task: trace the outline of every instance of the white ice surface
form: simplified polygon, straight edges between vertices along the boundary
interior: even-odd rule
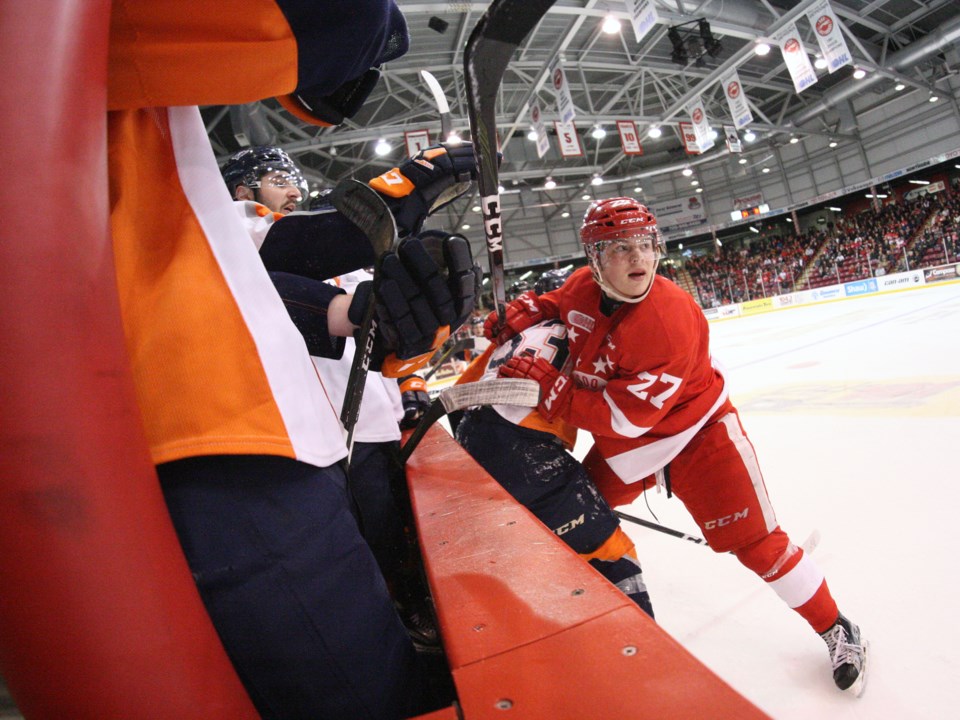
[[[767,488],[782,526],[798,545],[816,528],[822,537],[814,554],[842,611],[859,625],[870,644],[870,678],[862,698],[856,699],[833,688],[825,646],[804,621],[731,556],[624,522],[624,527],[636,543],[659,623],[690,651],[745,696],[777,720],[845,719],[898,720],[959,717],[960,585],[952,558],[958,532],[952,519],[960,507],[960,283],[802,307],[711,324],[713,354],[726,366],[733,400],[760,459]],[[653,492],[647,498],[660,523],[695,535],[700,533],[679,501]],[[653,521],[642,499],[622,510]],[[590,440],[582,437],[575,454],[585,455]]]

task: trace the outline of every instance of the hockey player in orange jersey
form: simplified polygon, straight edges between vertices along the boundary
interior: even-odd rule
[[[829,650],[834,680],[838,688],[860,694],[866,677],[866,645],[857,626],[841,614],[814,559],[793,544],[777,522],[754,452],[730,400],[723,375],[710,356],[708,323],[690,295],[656,272],[664,246],[654,215],[634,199],[621,197],[595,202],[586,212],[580,233],[589,267],[578,269],[560,289],[538,296],[530,292],[509,304],[502,327],[494,314],[487,319],[485,333],[500,344],[542,320],[557,317],[565,323],[574,366],[567,376],[539,358],[523,355],[513,358],[499,370],[503,377],[530,377],[542,384],[540,410],[548,419],[559,417],[593,434],[596,443],[584,463],[611,506],[627,504],[658,479],[684,503],[715,552],[730,552],[757,574],[825,640]]]

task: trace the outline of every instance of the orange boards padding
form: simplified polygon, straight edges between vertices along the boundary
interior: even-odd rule
[[[749,720],[767,716],[706,668],[515,501],[466,454],[442,428],[434,426],[414,452],[408,466],[408,480],[427,574],[437,607],[442,635],[464,720],[516,718],[595,718],[632,720],[641,717],[699,720],[703,718]]]

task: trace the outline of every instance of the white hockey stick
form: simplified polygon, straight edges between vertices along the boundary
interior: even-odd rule
[[[540,385],[536,381],[528,379],[495,379],[487,381],[465,383],[444,389],[421,418],[413,432],[401,449],[400,458],[402,463],[406,462],[429,428],[445,414],[475,406],[486,405],[515,405],[534,408],[538,405],[540,394]]]

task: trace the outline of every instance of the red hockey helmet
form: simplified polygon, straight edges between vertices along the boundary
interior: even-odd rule
[[[620,239],[637,236],[657,227],[656,219],[647,207],[632,198],[624,197],[616,197],[595,202],[586,210],[580,232],[581,240],[585,246],[604,240]]]
[[[602,259],[605,247],[619,241],[635,238],[650,238],[656,254],[654,273],[661,257],[665,252],[664,242],[658,228],[656,219],[646,206],[629,197],[615,197],[595,202],[586,210],[580,232],[580,236],[594,279],[608,296],[620,301],[635,303],[642,301],[653,287],[653,281],[639,297],[626,297],[604,280]]]

